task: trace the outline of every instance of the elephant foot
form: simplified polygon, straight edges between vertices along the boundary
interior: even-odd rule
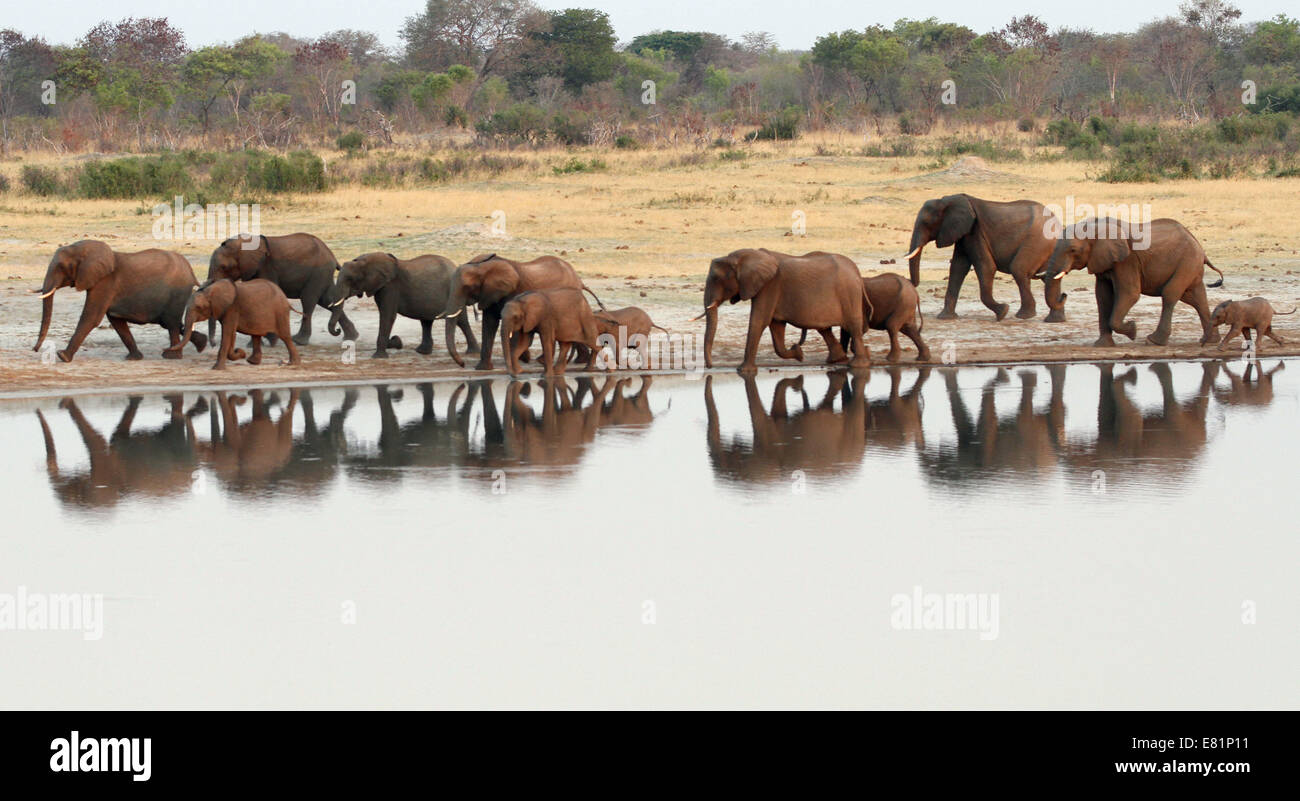
[[[1036,307],[1032,306],[1023,306],[1016,312],[1015,317],[1019,319],[1033,319],[1036,315]]]
[[[1146,337],[1146,342],[1153,345],[1162,346],[1166,345],[1170,339],[1168,334],[1157,331]]]
[[[209,343],[207,336],[198,332],[194,332],[191,336],[191,342],[195,348],[196,352],[200,353],[204,351]]]
[[[163,351],[161,355],[165,359],[179,360],[183,358],[183,352],[179,349],[168,348]]]
[[[1100,337],[1093,343],[1095,347],[1115,347],[1114,337],[1108,334]]]
[[[797,345],[789,350],[791,358],[801,362],[804,360],[804,354],[801,347]]]
[[[1053,323],[1066,322],[1066,316],[1063,309],[1052,309],[1044,319],[1044,322]]]
[[[310,333],[302,334],[304,333],[300,333],[293,336],[292,339],[295,344],[301,346],[307,345],[310,341],[311,337]]]
[[[262,356],[258,355],[252,356],[247,356],[247,363],[254,366],[262,364]]]
[[[228,356],[228,359],[236,361],[246,359],[248,356],[247,352],[241,348],[237,348],[230,352]]]
[[[61,362],[67,363],[72,361],[74,354],[66,350],[60,350],[55,353]]]
[[[373,359],[388,359],[389,355],[386,350],[376,350],[371,357]]]
[[[493,368],[492,362],[490,361],[481,361],[475,365],[473,369],[477,371],[483,371],[492,370]]]
[[[900,359],[900,351],[890,350],[885,359],[889,362],[898,362]]]
[[[143,360],[144,356],[139,350],[129,351],[123,360],[132,361],[136,361]]]
[[[343,340],[348,341],[356,341],[359,336],[357,329],[353,326],[344,326]]]
[[[402,340],[397,336],[391,336],[387,343],[387,348],[390,349],[399,350],[403,348]]]
[[[422,344],[415,349],[415,353],[423,355],[430,355],[433,351],[433,347],[431,343],[429,344]]]
[[[850,357],[847,353],[837,354],[828,354],[826,362],[828,365],[841,364],[848,362]]]
[[[1115,327],[1113,330],[1117,333],[1121,334],[1133,341],[1136,337],[1136,322],[1130,321],[1121,327]]]
[[[998,306],[992,309],[994,312],[996,321],[1000,322],[1004,319],[1009,311],[1009,304],[999,304]]]
[[[936,319],[947,320],[956,319],[959,315],[952,309],[945,308],[936,315]]]
[[[738,373],[742,375],[755,375],[757,371],[756,364],[745,364],[743,363],[736,368]]]

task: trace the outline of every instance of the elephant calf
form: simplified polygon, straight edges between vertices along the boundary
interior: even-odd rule
[[[1275,312],[1268,300],[1262,297],[1254,297],[1243,301],[1225,301],[1216,306],[1211,315],[1210,323],[1216,329],[1225,324],[1231,327],[1219,343],[1218,348],[1223,349],[1229,341],[1239,334],[1243,335],[1246,341],[1250,341],[1252,329],[1256,332],[1256,348],[1262,348],[1262,340],[1266,335],[1280,345],[1286,342],[1273,333],[1271,322],[1274,314],[1287,315],[1296,312],[1295,308],[1288,312]]]
[[[289,364],[299,364],[300,357],[290,331],[288,298],[278,285],[265,279],[253,279],[236,283],[227,279],[220,279],[205,286],[194,293],[186,307],[184,318],[185,324],[184,339],[172,348],[178,351],[190,340],[195,323],[206,320],[217,320],[222,324],[221,342],[213,369],[224,369],[227,358],[238,360],[247,355],[234,347],[236,333],[243,333],[252,337],[253,354],[248,357],[249,364],[261,363],[262,336],[274,335],[284,342],[289,352]]]
[[[501,311],[501,345],[507,361],[508,372],[513,376],[520,374],[519,351],[535,333],[541,340],[544,375],[551,376],[563,373],[571,348],[576,345],[586,346],[590,352],[585,369],[591,370],[598,348],[599,328],[581,289],[551,289],[522,292],[506,302]],[[557,342],[560,346],[559,358],[555,359]]]
[[[648,340],[653,328],[667,333],[667,329],[654,324],[648,313],[638,307],[626,307],[621,309],[599,311],[594,314],[599,336],[604,338],[620,352],[624,347],[638,352],[642,366],[648,366]],[[582,349],[578,348],[579,357]]]
[[[898,362],[901,353],[898,336],[900,331],[915,343],[918,352],[917,361],[925,362],[930,360],[930,350],[921,337],[923,322],[918,291],[906,278],[894,273],[885,273],[871,277],[864,277],[862,281],[869,306],[864,302],[864,313],[867,317],[867,329],[887,331],[890,339],[890,349],[886,357],[889,362]],[[848,332],[841,329],[841,345],[848,349]]]

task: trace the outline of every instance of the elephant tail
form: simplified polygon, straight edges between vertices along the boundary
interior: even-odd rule
[[[1203,263],[1220,275],[1219,280],[1216,282],[1206,285],[1211,288],[1224,286],[1224,274],[1216,267],[1212,264],[1207,257]]]
[[[670,333],[667,329],[657,324],[651,323],[651,328],[657,329],[667,334]]]
[[[1283,316],[1295,313],[1299,307],[1297,307],[1287,312],[1279,312],[1275,311],[1274,314]]]
[[[917,330],[918,334],[923,333],[924,321],[919,294],[918,296],[916,305],[917,325]]]
[[[595,294],[592,290],[584,284],[582,286],[582,290],[591,295],[591,296],[596,302],[600,310],[605,311],[606,307],[600,299]]]

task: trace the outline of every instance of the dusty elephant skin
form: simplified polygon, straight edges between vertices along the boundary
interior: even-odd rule
[[[480,348],[480,358],[474,370],[492,370],[492,352],[503,309],[507,302],[522,292],[547,289],[574,289],[588,292],[604,308],[597,297],[581,280],[572,266],[565,260],[552,256],[545,256],[526,262],[517,262],[492,254],[481,254],[459,266],[452,275],[449,308],[461,315],[470,304],[478,304],[483,315]],[[459,367],[465,365],[456,349],[453,337],[447,339],[448,354]]]
[[[1070,271],[1086,266],[1088,273],[1096,276],[1095,288],[1100,336],[1094,344],[1100,347],[1114,347],[1113,333],[1118,332],[1131,339],[1136,338],[1136,323],[1125,319],[1141,295],[1160,297],[1162,301],[1161,315],[1156,330],[1146,338],[1149,344],[1162,345],[1168,344],[1175,305],[1181,301],[1197,311],[1204,332],[1199,344],[1208,344],[1214,336],[1203,278],[1205,265],[1219,273],[1220,280],[1208,286],[1222,286],[1222,274],[1208,259],[1200,243],[1184,226],[1172,219],[1159,219],[1149,222],[1140,248],[1128,224],[1120,220],[1091,218],[1063,230],[1042,273],[1046,280],[1056,280]]]
[[[221,342],[213,369],[223,369],[227,359],[240,360],[247,354],[234,348],[236,333],[244,333],[251,337],[252,354],[247,357],[250,364],[260,364],[262,357],[262,336],[274,335],[283,340],[289,352],[289,364],[297,364],[301,361],[294,341],[289,335],[289,303],[283,292],[274,283],[263,279],[235,282],[225,278],[206,285],[194,293],[185,309],[185,334],[180,343],[172,348],[178,352],[192,336],[195,323],[205,320],[220,321],[222,325]]]
[[[308,343],[312,334],[311,319],[316,306],[325,306],[326,295],[332,286],[338,262],[329,247],[318,237],[303,232],[281,236],[259,236],[255,239],[241,236],[229,238],[215,249],[210,259],[207,283],[222,279],[237,281],[264,279],[276,284],[287,298],[300,299],[302,307],[302,320],[294,341],[301,346]],[[356,340],[358,336],[355,325],[341,312],[337,322],[342,324],[345,340]],[[215,323],[209,323],[208,337],[214,336]]]
[[[907,258],[912,286],[919,285],[921,251],[932,241],[940,248],[954,247],[943,310],[936,317],[943,320],[956,318],[956,304],[967,273],[973,268],[977,276],[981,301],[1001,321],[1010,309],[1007,304],[997,302],[992,295],[994,273],[1000,272],[1010,275],[1016,283],[1020,296],[1020,307],[1015,316],[1024,320],[1036,316],[1036,306],[1029,283],[1040,271],[1051,255],[1055,240],[1046,234],[1054,219],[1043,204],[1028,200],[1005,202],[990,201],[963,194],[956,194],[926,201],[916,215]],[[1045,322],[1065,321],[1064,308],[1065,296],[1061,293],[1059,281],[1047,281],[1044,297],[1050,310]]]
[[[782,358],[795,358],[784,346],[785,325],[822,331],[829,349],[828,363],[839,363],[849,357],[829,333],[831,327],[840,326],[848,331],[853,352],[850,366],[857,368],[869,366],[870,360],[863,337],[869,304],[857,266],[848,258],[838,254],[816,252],[794,256],[764,249],[741,249],[711,262],[704,289],[704,312],[701,316],[707,318],[704,347],[706,366],[712,367],[712,346],[717,331],[718,307],[722,302],[752,301],[743,359],[738,369],[744,374],[756,371],[757,350],[764,328],[769,329],[774,347]]]
[[[1255,333],[1256,348],[1262,350],[1263,339],[1266,335],[1280,345],[1287,343],[1272,331],[1272,319],[1274,314],[1287,315],[1294,313],[1296,309],[1286,312],[1275,312],[1268,300],[1262,297],[1255,297],[1240,301],[1225,301],[1216,306],[1211,315],[1210,322],[1215,329],[1225,324],[1230,327],[1218,345],[1218,349],[1222,350],[1228,342],[1240,334],[1250,342],[1252,329]]]
[[[381,359],[388,358],[387,349],[401,349],[401,340],[390,335],[398,315],[419,321],[422,329],[421,344],[415,349],[418,354],[428,355],[433,352],[432,325],[435,320],[445,317],[445,335],[450,342],[459,326],[471,351],[479,346],[466,315],[455,313],[461,310],[450,306],[451,287],[450,279],[457,266],[449,259],[436,255],[423,255],[405,261],[389,253],[374,252],[359,256],[341,266],[334,284],[327,294],[326,303],[332,310],[327,330],[333,335],[338,335],[338,323],[343,317],[343,304],[350,297],[372,296],[379,310],[379,329],[372,358]]]
[[[150,249],[133,253],[117,253],[104,243],[93,240],[83,240],[57,249],[49,264],[41,289],[42,313],[38,338],[33,350],[39,352],[49,331],[53,310],[53,296],[58,289],[69,286],[86,293],[86,300],[77,326],[65,349],[56,352],[61,361],[70,362],[89,333],[106,317],[126,347],[128,360],[143,359],[128,324],[156,324],[167,330],[172,346],[163,355],[179,359],[180,349],[174,346],[179,340],[185,306],[197,282],[188,261],[176,252]],[[202,352],[208,339],[201,334],[193,339],[196,350]]]
[[[599,335],[613,339],[616,348],[620,342],[641,354],[643,365],[645,356],[642,352],[654,328],[667,333],[667,329],[654,323],[649,314],[639,307],[632,306],[613,310],[604,310],[594,313],[596,323]],[[583,348],[576,348],[575,358],[584,358]]]
[[[563,374],[572,346],[580,345],[590,350],[585,370],[591,370],[598,348],[597,339],[599,332],[595,319],[582,291],[577,289],[533,290],[520,294],[506,303],[502,310],[500,333],[503,352],[507,361],[507,371],[513,376],[520,374],[519,355],[534,334],[541,339],[543,373],[549,376]],[[559,345],[559,355],[556,359],[556,345]]]

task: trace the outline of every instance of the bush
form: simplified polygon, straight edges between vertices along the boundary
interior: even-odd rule
[[[802,110],[795,106],[787,106],[780,112],[773,115],[757,130],[751,133],[746,138],[751,141],[760,140],[795,140],[802,118]]]
[[[11,183],[9,178],[5,173],[0,173],[0,193],[8,192],[11,188]]]
[[[742,161],[746,159],[748,155],[746,151],[737,149],[728,149],[719,153],[719,159],[725,161]]]
[[[619,149],[630,150],[635,150],[640,148],[640,142],[633,137],[625,134],[617,137],[614,142],[614,146]]]
[[[260,177],[261,185],[256,187],[271,192],[322,192],[326,187],[323,161],[311,151],[302,150],[290,153],[287,157],[271,156],[262,167]]]
[[[607,169],[607,164],[603,161],[599,159],[593,159],[589,162],[585,162],[577,158],[572,158],[564,164],[552,167],[553,171],[557,175],[595,171],[599,171]]]
[[[21,171],[20,181],[26,191],[32,194],[44,197],[53,196],[60,192],[60,180],[57,170],[30,165],[24,165]]]
[[[898,124],[900,133],[906,135],[923,135],[929,132],[932,127],[932,121],[927,117],[909,112],[905,112],[898,117]]]
[[[531,142],[539,139],[548,131],[548,122],[544,111],[540,107],[526,103],[517,103],[506,109],[495,113],[489,118],[480,121],[475,128],[480,134],[502,138],[522,140]]]
[[[1018,131],[1026,133],[1034,132],[1036,129],[1036,121],[1031,117],[1023,117],[1018,120],[1016,126]]]
[[[1082,129],[1080,125],[1069,119],[1059,119],[1049,122],[1044,131],[1042,139],[1044,144],[1053,145],[1064,145],[1070,140],[1082,134]]]
[[[195,184],[183,157],[168,155],[148,157],[133,157],[88,162],[81,167],[77,179],[79,193],[86,198],[101,199],[121,199],[168,198],[189,193]]]
[[[586,115],[580,112],[560,112],[553,116],[550,127],[551,135],[559,142],[566,145],[584,145],[590,143],[588,133],[589,121]]]
[[[336,142],[338,149],[350,153],[354,153],[362,149],[365,144],[365,135],[358,131],[354,131],[341,135]]]

